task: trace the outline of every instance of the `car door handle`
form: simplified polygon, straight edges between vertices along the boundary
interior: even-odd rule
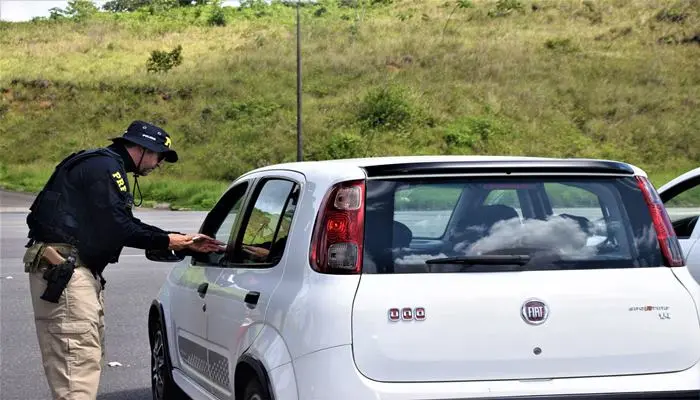
[[[246,303],[253,306],[257,305],[260,296],[260,292],[255,291],[251,291],[246,294],[246,295],[244,299],[245,303]]]
[[[205,282],[199,285],[197,290],[200,297],[203,298],[205,297],[208,287],[208,284],[209,283]]]

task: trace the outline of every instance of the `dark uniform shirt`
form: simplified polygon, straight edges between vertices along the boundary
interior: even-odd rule
[[[132,213],[133,199],[126,173],[134,172],[136,168],[126,149],[121,144],[115,144],[108,147],[122,157],[123,165],[113,157],[101,156],[87,158],[72,168],[66,178],[68,184],[74,188],[73,193],[80,193],[74,200],[78,203],[76,215],[81,237],[89,237],[90,246],[80,249],[80,257],[92,269],[100,274],[108,263],[117,262],[123,246],[144,249],[167,249],[169,244],[168,232],[139,220]]]

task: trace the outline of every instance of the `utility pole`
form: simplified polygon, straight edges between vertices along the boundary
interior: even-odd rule
[[[300,20],[300,0],[297,0],[296,9],[296,19],[297,53],[297,126],[297,161],[303,161],[302,140],[302,90],[301,67],[301,43]]]

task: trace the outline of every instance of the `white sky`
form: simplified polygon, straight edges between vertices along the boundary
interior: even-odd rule
[[[56,7],[63,9],[67,8],[68,0],[0,0],[0,20],[5,21],[17,22],[22,21],[28,21],[35,17],[41,16],[48,17],[50,9]],[[239,0],[225,0],[222,5],[238,6]],[[108,0],[93,0],[93,3],[100,7]]]

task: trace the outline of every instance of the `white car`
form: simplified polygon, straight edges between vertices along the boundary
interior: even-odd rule
[[[207,255],[148,252],[149,260],[178,261],[148,312],[154,399],[308,400],[530,398],[541,399],[700,399],[700,287],[690,274],[662,200],[641,169],[625,163],[601,160],[506,157],[427,156],[356,159],[280,164],[257,169],[236,179],[203,221],[200,231],[229,244],[225,253]]]

